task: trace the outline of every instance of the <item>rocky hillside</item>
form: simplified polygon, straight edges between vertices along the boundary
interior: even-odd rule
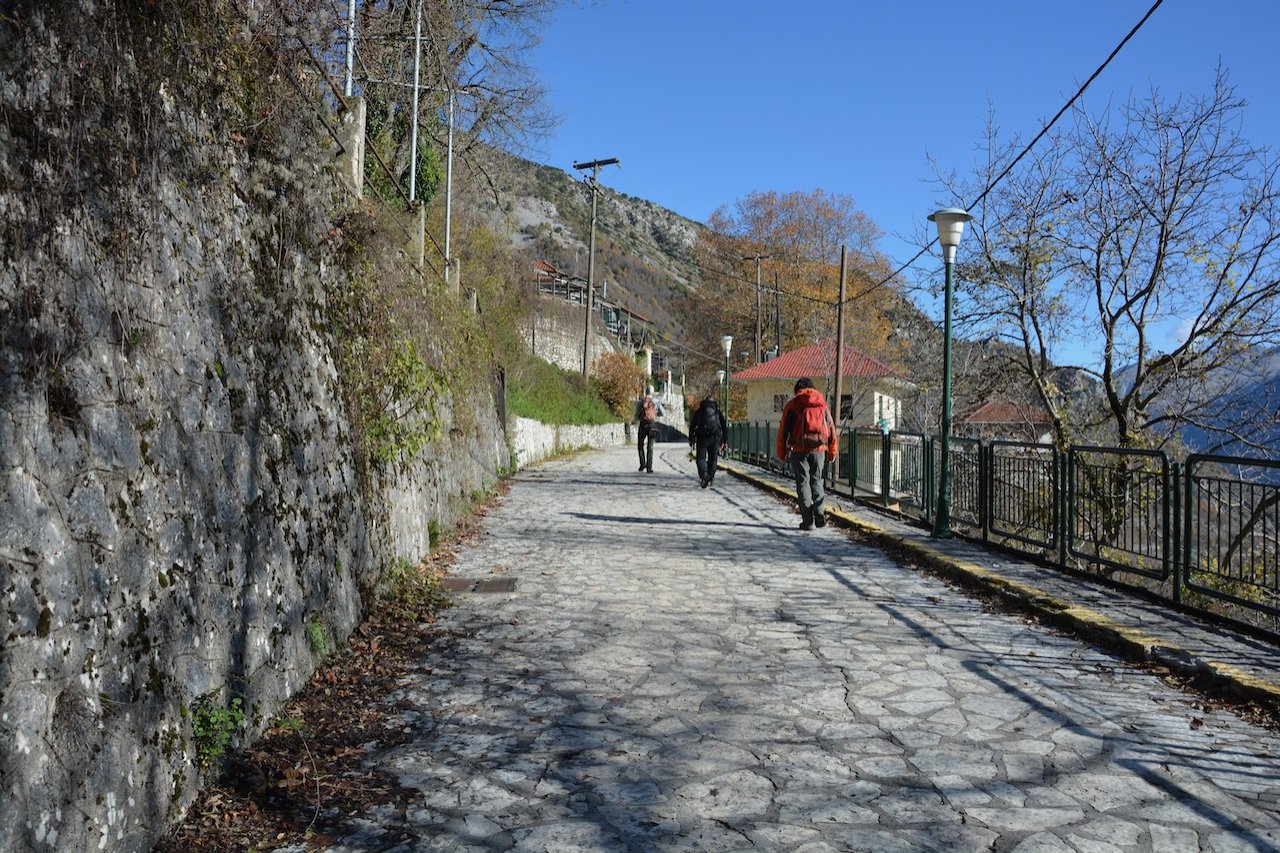
[[[701,278],[691,250],[701,225],[649,201],[619,193],[608,187],[608,167],[601,172],[597,204],[597,254],[595,282],[607,284],[607,297],[632,312],[650,319],[664,337],[679,340],[684,336],[677,308],[679,298],[698,286]],[[591,190],[585,182],[563,170],[497,152],[501,224],[517,246],[527,250],[531,257],[548,261],[565,272],[586,278],[590,229]]]

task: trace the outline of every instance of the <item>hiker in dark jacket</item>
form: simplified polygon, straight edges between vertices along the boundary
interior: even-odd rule
[[[715,399],[714,392],[709,392],[699,405],[690,422],[689,441],[691,447],[696,447],[696,461],[701,487],[706,488],[712,484],[718,467],[718,457],[725,444],[727,433],[727,424],[724,416]]]
[[[802,518],[800,529],[805,530],[825,526],[823,470],[825,462],[833,461],[837,454],[837,435],[825,397],[813,387],[811,379],[803,376],[794,386],[795,395],[784,407],[776,442],[777,458],[790,463],[796,483],[797,494]]]

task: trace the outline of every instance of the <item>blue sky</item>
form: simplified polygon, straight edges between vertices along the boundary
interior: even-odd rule
[[[786,3],[755,0],[582,0],[557,11],[531,59],[562,123],[532,157],[572,173],[572,162],[617,156],[623,165],[602,170],[601,183],[698,220],[754,190],[801,191],[817,188],[848,195],[887,233],[881,248],[900,265],[916,252],[906,240],[939,204],[928,156],[945,169],[970,170],[991,105],[1004,132],[1032,138],[1145,14],[1154,0],[1077,0],[1067,3],[1009,0],[975,2],[794,0]],[[1164,95],[1209,92],[1220,61],[1247,102],[1244,134],[1257,144],[1280,145],[1280,90],[1274,41],[1280,24],[1280,3],[1275,0],[1166,0],[1086,93],[1086,105],[1095,110],[1156,88]]]

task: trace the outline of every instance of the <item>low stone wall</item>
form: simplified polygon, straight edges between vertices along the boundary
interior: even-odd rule
[[[636,424],[622,422],[602,425],[555,425],[521,417],[511,417],[508,423],[508,434],[512,456],[511,463],[516,469],[523,469],[560,453],[585,447],[598,448],[634,444]],[[659,421],[659,429],[656,435],[658,441],[668,442],[684,440],[688,434],[683,411],[672,406]]]
[[[527,468],[559,453],[584,447],[598,448],[623,445],[632,442],[631,426],[622,422],[602,425],[555,425],[521,417],[511,417],[508,432],[512,454],[512,464],[519,469]]]

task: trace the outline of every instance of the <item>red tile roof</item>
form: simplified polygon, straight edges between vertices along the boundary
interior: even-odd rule
[[[834,339],[826,339],[816,343],[782,354],[771,360],[732,374],[731,379],[735,381],[762,379],[798,379],[802,377],[821,378],[834,372]],[[843,377],[862,378],[892,377],[906,381],[906,377],[895,369],[850,347],[844,346],[842,360]]]
[[[1052,418],[1045,408],[1038,403],[1028,404],[1020,404],[1005,398],[996,398],[981,405],[969,413],[957,418],[959,423],[982,424],[1052,424]]]

